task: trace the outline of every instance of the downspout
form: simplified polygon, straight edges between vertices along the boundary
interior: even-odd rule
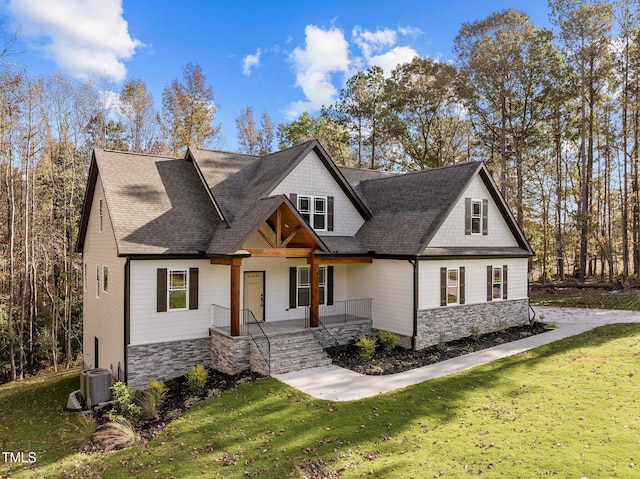
[[[407,260],[413,267],[413,331],[411,339],[411,346],[412,350],[416,351],[416,340],[418,332],[418,323],[417,319],[418,303],[418,280],[419,266],[417,258]]]
[[[124,267],[124,325],[123,323],[124,331],[124,365],[123,369],[124,375],[123,382],[127,384],[128,362],[128,354],[127,350],[130,342],[130,258],[127,256]]]

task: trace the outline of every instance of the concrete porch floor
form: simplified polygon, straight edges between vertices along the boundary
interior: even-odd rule
[[[269,336],[282,334],[286,334],[306,330],[306,321],[303,317],[298,319],[271,321],[268,320],[259,322],[259,325],[255,323],[249,323],[241,326],[244,335],[245,329],[250,335],[258,336],[262,336],[261,327],[265,335]],[[352,323],[371,319],[350,315],[343,315],[325,316],[322,320],[325,327],[334,327],[342,325],[346,326]],[[228,326],[223,327],[213,326],[217,329],[221,329],[228,334],[229,330]]]

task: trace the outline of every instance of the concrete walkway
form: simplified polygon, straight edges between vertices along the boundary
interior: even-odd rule
[[[537,320],[543,317],[543,322],[557,324],[557,329],[544,333],[434,364],[395,374],[380,376],[367,376],[334,365],[304,370],[273,376],[277,379],[318,399],[334,401],[344,401],[355,400],[398,389],[480,365],[584,332],[604,324],[623,323],[640,323],[640,312],[632,311],[595,310],[576,308],[535,307]]]

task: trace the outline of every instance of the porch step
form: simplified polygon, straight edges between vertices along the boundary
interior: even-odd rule
[[[256,337],[252,343],[250,359],[251,369],[265,375],[279,374],[309,368],[330,365],[332,361],[325,352],[309,330],[301,330],[292,332],[269,335],[270,347],[270,354],[268,353],[267,339]],[[268,370],[263,354],[265,358],[270,358],[270,370]]]

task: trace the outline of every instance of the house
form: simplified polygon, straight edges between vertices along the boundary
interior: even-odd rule
[[[250,368],[267,374],[326,363],[325,342],[340,342],[376,330],[392,330],[406,348],[422,349],[439,342],[528,323],[528,259],[533,252],[482,161],[417,172],[398,174],[336,166],[316,140],[262,157],[190,148],[184,159],[100,150],[93,152],[78,244],[83,257],[84,286],[84,368],[110,368],[114,378],[141,388],[151,379],[165,379],[183,374],[194,364],[202,363],[231,374]]]

